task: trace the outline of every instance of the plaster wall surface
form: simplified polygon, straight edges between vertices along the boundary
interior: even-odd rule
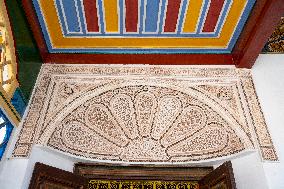
[[[260,157],[256,151],[255,153],[231,160],[237,189],[267,189],[269,188],[267,182],[264,171],[262,163]]]
[[[261,106],[275,147],[279,158],[279,162],[264,162],[263,166],[269,187],[269,188],[274,189],[284,189],[284,123],[284,54],[281,55],[260,55],[255,65],[252,70],[256,91],[258,95]]]
[[[30,180],[32,176],[33,170],[36,162],[38,162],[55,167],[59,168],[66,171],[73,172],[73,168],[75,161],[76,163],[75,159],[56,153],[50,152],[47,150],[43,149],[39,147],[35,147],[33,150],[24,176],[25,178],[22,184],[22,188],[25,189],[29,187]]]
[[[37,146],[33,148],[32,153],[29,159],[11,159],[5,162],[3,171],[0,175],[0,183],[1,189],[28,189],[30,180],[32,176],[33,169],[36,162],[40,162],[57,168],[71,172],[73,171],[73,166],[75,162],[84,161],[79,159],[69,157],[60,153],[40,147],[41,146]],[[236,183],[238,189],[266,189],[268,188],[263,167],[258,154],[256,152],[247,154],[242,157],[238,157],[231,159],[227,159],[232,161]],[[217,167],[224,162],[219,161],[211,162],[203,166],[212,166]]]
[[[28,170],[27,167],[29,160],[27,159],[15,159],[11,160],[0,160],[2,161],[0,167],[1,165],[0,178],[0,188],[3,189],[22,189],[22,183],[23,183],[25,178],[25,174],[27,171]]]

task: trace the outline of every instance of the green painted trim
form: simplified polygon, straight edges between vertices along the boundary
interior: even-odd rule
[[[9,15],[11,27],[13,33],[13,37],[15,42],[15,48],[17,57],[18,69],[17,77],[19,84],[19,86],[24,96],[27,101],[29,100],[39,72],[42,64],[42,60],[40,55],[39,50],[34,38],[30,27],[23,9],[21,0],[5,0],[6,5],[7,7],[7,11]]]

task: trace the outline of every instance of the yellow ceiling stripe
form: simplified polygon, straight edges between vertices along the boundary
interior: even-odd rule
[[[118,32],[119,30],[118,22],[119,24],[118,17],[118,0],[104,0],[104,9],[105,23],[106,27],[105,25],[106,32]]]
[[[220,34],[220,40],[221,40],[228,43],[230,40],[233,34],[239,20],[240,19],[248,1],[246,0],[234,0],[232,4],[226,19],[224,25]]]
[[[183,32],[188,33],[195,33],[197,25],[201,10],[203,1],[199,0],[190,0],[188,6],[188,8],[186,14],[184,25]]]

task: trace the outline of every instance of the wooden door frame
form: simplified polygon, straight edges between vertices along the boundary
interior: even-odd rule
[[[227,161],[207,175],[199,181],[199,185],[200,189],[211,189],[211,187],[222,181],[224,181],[225,182],[228,189],[237,189],[236,186],[233,170],[231,161]]]
[[[202,167],[198,166],[194,167],[181,166],[175,167],[177,166],[173,166],[145,165],[130,165],[124,166],[116,164],[89,163],[76,163],[74,166],[74,173],[78,175],[83,176],[90,179],[104,179],[117,180],[115,179],[122,180],[153,180],[176,181],[195,181],[199,180],[209,173],[213,171],[213,167],[207,166],[209,167]]]
[[[32,177],[30,182],[29,189],[40,189],[39,185],[46,181],[54,183],[59,183],[65,186],[83,189],[87,189],[88,181],[86,178],[57,168],[50,166],[37,162],[35,165]]]

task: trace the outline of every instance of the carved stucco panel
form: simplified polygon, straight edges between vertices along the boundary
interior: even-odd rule
[[[233,155],[245,150],[260,149],[263,159],[268,160],[278,160],[261,111],[252,83],[250,71],[244,69],[224,68],[211,68],[151,66],[133,66],[59,65],[44,65],[41,71],[28,113],[14,151],[14,157],[24,157],[28,155],[33,144],[38,144],[50,147],[68,154],[94,159],[130,162],[177,162],[200,161]]]

